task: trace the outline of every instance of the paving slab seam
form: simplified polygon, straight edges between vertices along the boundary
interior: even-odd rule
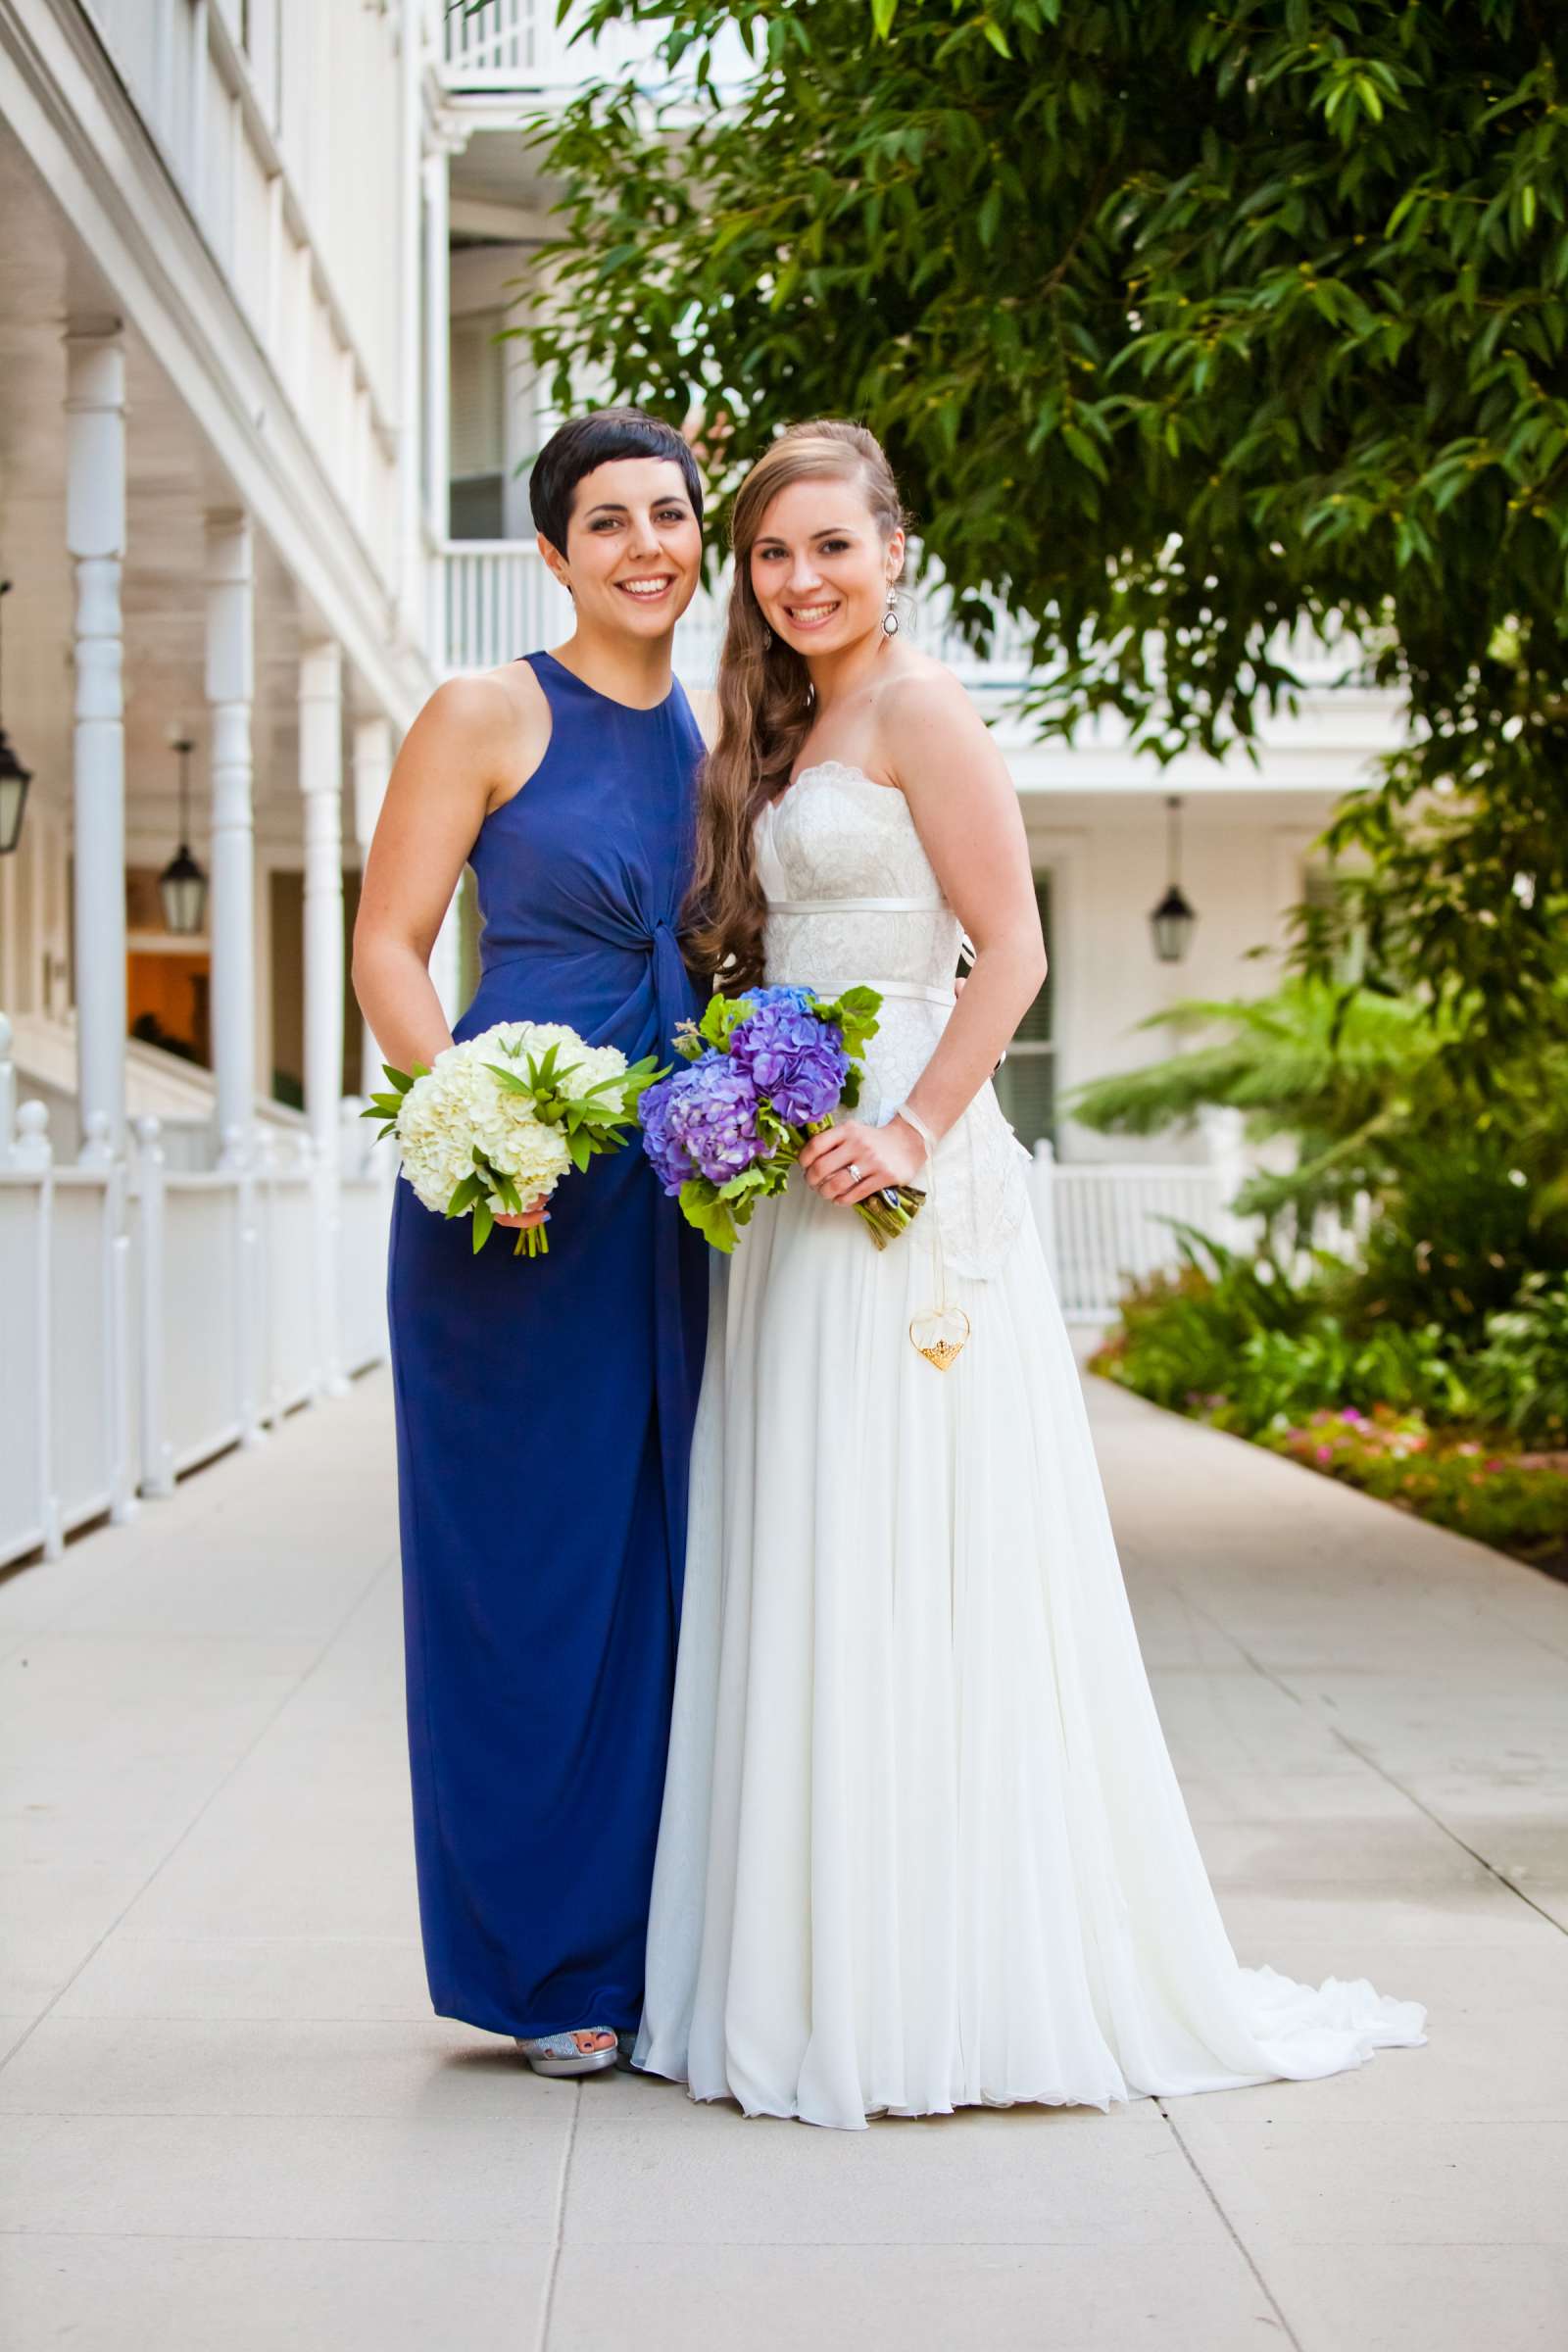
[[[1344,1729],[1326,1716],[1312,1716],[1338,1744],[1423,1814],[1446,1838],[1484,1869],[1496,1882],[1549,1925],[1558,1935],[1568,1935],[1562,1921],[1545,1909],[1487,1856],[1474,1847],[1419,1795]],[[1307,1714],[1307,1702],[1298,1690],[1248,1650],[1236,1637],[1226,1634],[1227,1639],[1233,1640],[1250,1668]],[[1216,1619],[1209,1620],[1217,1632],[1226,1632]],[[1199,1615],[1205,1614],[1197,1603]]]
[[[133,1908],[174,1857],[238,1772],[247,1763],[324,1662],[331,1649],[379,1582],[398,1562],[399,1554],[394,1549],[383,1556],[327,1634],[315,1657],[217,1783],[148,1876],[59,1986],[19,2040],[0,2061],[0,2073],[9,2066],[128,1917]]]
[[[580,2080],[572,2085],[573,2102],[563,2152],[556,2202],[554,2234],[546,2279],[541,2300],[539,2324],[536,2338],[536,2352],[548,2352],[564,2237],[570,2169],[581,2111],[582,2084]]]
[[[1276,2319],[1294,2352],[1303,2352],[1303,2348],[1293,2327],[1220,2198],[1188,2146],[1175,2118],[1164,2100],[1156,2097],[1154,2103],[1175,2143]]]

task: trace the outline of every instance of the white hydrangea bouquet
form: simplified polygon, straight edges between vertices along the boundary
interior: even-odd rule
[[[661,1073],[654,1055],[630,1066],[618,1048],[588,1046],[572,1028],[557,1023],[503,1022],[438,1054],[431,1067],[403,1072],[383,1063],[391,1091],[372,1096],[362,1115],[382,1121],[378,1135],[395,1134],[405,1175],[425,1206],[450,1218],[471,1213],[473,1252],[483,1249],[498,1214],[521,1214],[530,1203],[550,1197],[569,1168],[585,1169],[592,1156],[619,1150],[634,1128],[642,1095]],[[543,1225],[518,1229],[514,1254],[542,1255],[550,1249]]]

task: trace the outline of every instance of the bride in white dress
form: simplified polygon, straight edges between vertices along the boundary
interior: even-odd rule
[[[721,735],[706,770],[697,884],[701,945],[733,983],[872,984],[887,1000],[858,1113],[816,1142],[783,1199],[761,1204],[718,1280],[697,1436],[679,1668],[636,2064],[746,2110],[859,2130],[871,2114],[924,2115],[976,2103],[1094,2103],[1331,2074],[1422,2036],[1424,2010],[1352,1980],[1311,1987],[1234,1958],[1191,1830],[1138,1651],[1070,1348],[1027,1204],[1023,1154],[1000,1111],[989,1074],[1045,972],[1027,848],[1004,763],[955,678],[886,629],[905,546],[897,492],[878,445],[858,426],[815,423],[784,435],[747,478],[735,514],[735,583],[720,677]],[[925,1184],[930,1198],[910,1233],[881,1253],[846,1206],[890,1181]],[[972,974],[954,1006],[961,921],[977,945]],[[948,1370],[919,1349],[964,1334]]]

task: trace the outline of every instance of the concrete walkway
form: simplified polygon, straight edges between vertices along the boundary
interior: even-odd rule
[[[438,2342],[460,2352],[707,2352],[707,2348],[1161,2352],[1519,2352],[1568,2343],[1568,1588],[1092,1383],[1105,1472],[1164,1721],[1239,1954],[1306,1977],[1356,1973],[1431,2006],[1429,2047],[1386,2054],[1353,2076],[1121,2110],[982,2112],[843,2135],[695,2107],[673,2088],[616,2076],[579,2087],[536,2082],[493,2038],[431,2021],[419,1963],[407,1821],[388,1388],[380,1374],[114,1530],[0,1584],[0,1718],[6,1754],[0,2044],[0,2340],[13,2352],[69,2342],[78,2352],[398,2352]]]

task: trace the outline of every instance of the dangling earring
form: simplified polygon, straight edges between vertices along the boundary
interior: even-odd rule
[[[774,641],[773,634],[770,628],[764,625],[762,636],[762,650],[764,655],[772,650]]]
[[[887,591],[887,609],[881,625],[885,637],[892,638],[899,633],[900,623],[896,609],[896,592],[894,586],[890,584]]]

